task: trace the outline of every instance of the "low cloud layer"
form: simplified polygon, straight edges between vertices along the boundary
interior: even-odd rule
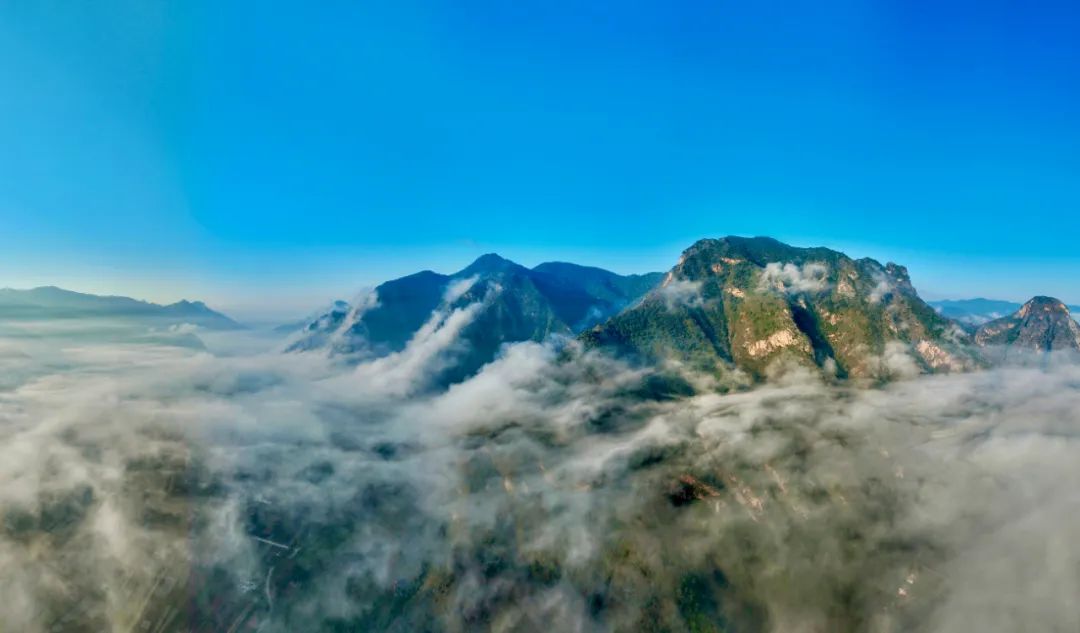
[[[515,344],[473,378],[442,391],[424,390],[424,377],[455,344],[454,332],[470,319],[469,306],[435,315],[402,353],[346,369],[314,354],[281,356],[238,344],[227,354],[143,343],[7,338],[0,347],[0,364],[12,374],[0,393],[0,631],[550,631],[748,631],[957,631],[1076,630],[1080,621],[1073,604],[1080,580],[1080,529],[1076,525],[1080,368],[1067,364],[910,379],[877,390],[858,390],[797,371],[755,391],[677,397],[679,380],[566,345]]]

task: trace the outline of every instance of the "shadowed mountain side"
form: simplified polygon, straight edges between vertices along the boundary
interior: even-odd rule
[[[404,351],[410,340],[426,334],[425,327],[438,328],[442,318],[468,308],[468,323],[462,324],[456,347],[450,351],[446,380],[455,380],[470,374],[494,358],[502,344],[523,341],[541,341],[552,335],[572,336],[614,314],[636,300],[661,279],[661,273],[623,276],[600,269],[565,263],[544,263],[531,270],[494,254],[486,254],[451,276],[425,271],[383,283],[352,305],[341,303],[306,326],[287,347],[288,351],[328,350],[332,354],[353,355],[357,358],[374,358]]]

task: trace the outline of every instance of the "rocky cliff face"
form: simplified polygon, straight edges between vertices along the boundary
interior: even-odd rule
[[[973,367],[977,362],[965,346],[971,339],[955,323],[939,314],[919,298],[904,267],[865,259],[856,260],[826,248],[796,248],[769,238],[729,238],[701,240],[690,247],[660,285],[638,303],[582,336],[588,344],[616,349],[651,359],[670,359],[708,370],[738,368],[760,377],[770,365],[781,360],[819,367],[841,376],[886,378],[892,375],[939,371],[958,371]]]
[[[1042,296],[1037,296],[1028,301],[1016,312],[1008,316],[988,322],[976,331],[975,340],[978,345],[989,348],[998,348],[1000,353],[1006,354],[1011,352],[1034,353],[1069,350],[1080,351],[1080,325],[1073,319],[1067,306],[1058,299]]]

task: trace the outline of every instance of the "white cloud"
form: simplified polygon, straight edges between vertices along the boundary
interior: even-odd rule
[[[180,334],[192,334],[196,332],[200,329],[198,325],[190,323],[181,323],[179,324],[174,324],[169,326],[168,330],[173,333]]]
[[[357,366],[350,379],[354,381],[362,392],[399,397],[407,395],[429,386],[431,380],[452,362],[452,352],[460,349],[466,344],[458,337],[462,330],[471,323],[485,306],[485,301],[477,301],[466,306],[452,309],[444,307],[436,310],[428,320],[413,336],[403,350],[365,362]]]
[[[882,276],[878,280],[868,297],[869,302],[874,304],[879,303],[888,295],[894,292],[894,287],[887,279]]]
[[[364,315],[380,306],[380,301],[376,289],[371,288],[360,291],[351,303],[337,302],[329,309],[323,311],[308,323],[299,331],[290,336],[283,346],[286,350],[298,352],[307,351],[315,351],[321,354],[328,353],[348,353],[362,356],[368,351],[366,341],[363,336],[357,336],[353,331]]]
[[[782,264],[773,262],[766,265],[761,274],[759,289],[764,290],[771,289],[792,294],[821,292],[828,288],[828,268],[824,263],[810,262],[800,266],[793,263]]]
[[[682,307],[698,307],[703,304],[702,291],[702,282],[680,279],[669,281],[656,290],[657,295],[662,299],[666,307],[670,310],[675,310]]]
[[[444,292],[443,302],[450,304],[455,302],[471,289],[475,285],[479,278],[476,274],[469,277],[453,280],[447,286]]]
[[[872,367],[871,375],[884,380],[908,379],[919,375],[922,371],[912,354],[908,345],[899,341],[888,341],[881,355],[868,357],[867,361]]]

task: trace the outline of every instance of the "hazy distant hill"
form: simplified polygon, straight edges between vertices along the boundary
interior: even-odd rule
[[[932,301],[928,303],[945,316],[951,318],[969,326],[975,326],[1010,315],[1021,309],[1022,304],[1016,302],[978,298],[973,299]],[[1080,306],[1068,306],[1074,316],[1080,313]]]
[[[938,313],[919,298],[904,267],[865,259],[854,260],[839,252],[823,248],[796,248],[767,237],[704,239],[687,249],[660,286],[648,293],[640,302],[582,336],[589,344],[628,352],[647,359],[673,359],[705,369],[737,367],[759,377],[777,358],[824,367],[843,376],[881,376],[896,372],[963,370],[976,364],[966,346],[969,337],[956,324]]]
[[[425,271],[383,283],[376,288],[367,305],[353,306],[341,302],[306,326],[289,347],[290,352],[325,348],[334,353],[360,353],[367,357],[383,355],[401,350],[438,309],[449,310],[480,302],[481,310],[459,335],[464,344],[454,371],[459,374],[467,373],[490,361],[503,343],[531,340],[540,341],[553,334],[573,335],[609,317],[633,302],[659,282],[661,274],[621,275],[597,268],[559,262],[546,263],[530,269],[494,254],[486,254],[458,272],[448,275]]]
[[[225,315],[211,309],[201,302],[183,300],[172,304],[161,305],[121,296],[102,296],[76,292],[50,286],[23,290],[5,288],[0,290],[0,319],[71,319],[95,317],[145,321],[152,324],[164,326],[188,323],[209,329],[233,329],[243,327]]]

